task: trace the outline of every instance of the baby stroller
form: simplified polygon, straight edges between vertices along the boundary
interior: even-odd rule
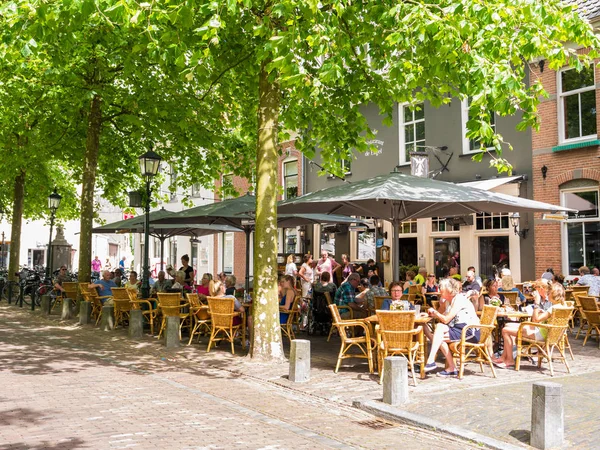
[[[332,322],[331,316],[329,311],[327,299],[324,293],[320,292],[313,292],[313,297],[309,307],[308,328],[308,334],[313,335],[320,332],[321,336],[325,336],[329,334]]]

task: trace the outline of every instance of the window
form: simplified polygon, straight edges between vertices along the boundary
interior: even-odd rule
[[[597,136],[596,117],[596,93],[594,79],[594,69],[592,65],[579,72],[571,68],[562,70],[558,73],[558,91],[559,99],[558,103],[559,121],[559,139],[561,142],[573,140],[579,140]]]
[[[233,249],[233,245],[234,235],[231,231],[227,233],[222,233],[222,256],[223,254],[222,263],[222,271],[228,274],[233,273],[233,267],[234,263],[233,258],[234,258]]]
[[[459,231],[460,229],[460,224],[455,224],[451,226],[446,223],[446,218],[434,217],[432,219],[432,232],[442,232]]]
[[[231,195],[232,190],[234,189],[233,180],[233,174],[227,174],[222,176],[222,180],[221,186],[222,192],[221,197],[223,200],[233,198],[233,195]]]
[[[476,218],[476,230],[488,230],[509,229],[510,225],[509,214],[507,213],[477,213]]]
[[[465,99],[462,103],[462,114],[463,136],[463,154],[476,153],[486,149],[492,147],[492,144],[486,144],[482,147],[481,143],[479,140],[467,138],[468,127],[466,123],[473,118],[469,114],[470,101]],[[495,114],[493,111],[490,111],[490,125],[494,133],[496,133],[496,129]]]
[[[599,192],[597,187],[573,191],[562,191],[562,205],[568,207],[579,210],[577,214],[569,213],[565,226],[566,232],[566,250],[568,275],[577,275],[579,267],[585,265],[591,268],[600,266],[600,224],[600,218],[598,210],[599,198]]]
[[[417,233],[417,220],[415,219],[416,220],[404,221],[406,222],[401,222],[399,229],[399,234],[404,234]]]
[[[153,258],[160,258],[161,255],[160,254],[161,243],[160,239],[156,238],[154,238],[153,241]]]
[[[201,197],[201,184],[199,183],[193,183],[191,189],[191,196],[194,197]]]
[[[326,250],[331,255],[335,255],[335,232],[331,232],[331,230],[324,227],[321,228],[320,252]]]
[[[422,150],[425,145],[425,128],[424,103],[420,103],[411,108],[408,104],[400,106],[399,115],[401,121],[399,137],[400,141],[399,146],[400,150],[399,161],[400,164],[406,164],[410,163],[410,152]]]
[[[376,246],[375,237],[375,230],[367,230],[365,231],[361,231],[357,233],[357,242],[358,260],[365,261],[369,259],[376,259],[376,254],[375,250]]]
[[[459,257],[460,243],[460,238],[436,238],[434,241],[434,258],[435,274],[437,278],[446,277],[451,267],[457,267],[460,273],[460,261]]]
[[[293,198],[298,196],[298,159],[286,161],[283,164],[283,185],[284,189],[283,196],[284,200],[287,199]]]
[[[479,259],[480,275],[482,279],[492,278],[496,275],[495,271],[498,272],[502,269],[509,266],[509,236],[499,236],[487,237],[479,237]]]
[[[296,228],[284,228],[284,253],[288,254],[291,253],[296,253],[297,251],[298,233]]]

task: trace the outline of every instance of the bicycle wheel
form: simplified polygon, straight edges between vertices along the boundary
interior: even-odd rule
[[[34,298],[35,296],[35,303],[37,306],[41,306],[41,298],[43,295],[50,294],[52,290],[52,286],[47,285],[43,285],[38,288],[35,291]]]
[[[20,287],[19,288],[19,283],[14,281],[8,281],[4,286],[2,290],[2,298],[6,300],[11,302],[15,302],[18,300]],[[9,290],[11,291],[10,296],[11,294],[11,298],[9,300]]]
[[[31,305],[31,301],[34,300],[35,292],[35,287],[31,285],[27,285],[29,286],[25,286],[23,293],[23,303],[27,305]]]

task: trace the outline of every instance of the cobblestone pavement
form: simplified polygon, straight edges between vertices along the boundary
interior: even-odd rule
[[[395,448],[399,447],[431,449],[438,448],[456,449],[481,448],[459,440],[404,425],[388,423],[349,406],[352,384],[345,386],[347,380],[357,379],[366,385],[360,394],[375,393],[380,390],[376,382],[363,374],[363,367],[352,368],[350,376],[316,378],[317,391],[308,383],[301,389],[291,385],[283,376],[287,371],[287,364],[260,366],[239,355],[234,356],[220,349],[208,354],[196,345],[168,352],[156,338],[148,336],[140,342],[130,341],[123,330],[104,332],[90,326],[80,327],[71,322],[63,323],[54,318],[45,318],[17,308],[1,305],[0,311],[0,449],[111,449],[135,447],[143,449],[194,449],[247,448],[260,449]],[[327,367],[314,370],[315,376],[332,372],[329,362]]]

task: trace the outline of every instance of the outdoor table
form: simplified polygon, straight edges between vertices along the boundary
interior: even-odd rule
[[[417,356],[415,363],[420,365],[420,378],[423,379],[426,377],[425,368],[425,364],[426,360],[425,355],[425,346],[424,327],[431,322],[432,318],[425,313],[421,313],[418,317],[415,318],[415,326],[422,326],[419,334],[418,335],[419,348]],[[377,315],[372,315],[368,317],[363,319],[356,319],[358,320],[362,320],[368,323],[372,326],[379,321]],[[379,370],[383,370],[383,368],[379,368]]]
[[[532,315],[530,313],[517,311],[507,311],[503,309],[497,313],[498,325],[496,344],[497,350],[498,352],[502,351],[503,347],[502,334],[502,330],[506,323],[506,322],[519,321],[519,322],[526,321],[531,318]],[[482,311],[477,311],[477,315],[481,317]]]

